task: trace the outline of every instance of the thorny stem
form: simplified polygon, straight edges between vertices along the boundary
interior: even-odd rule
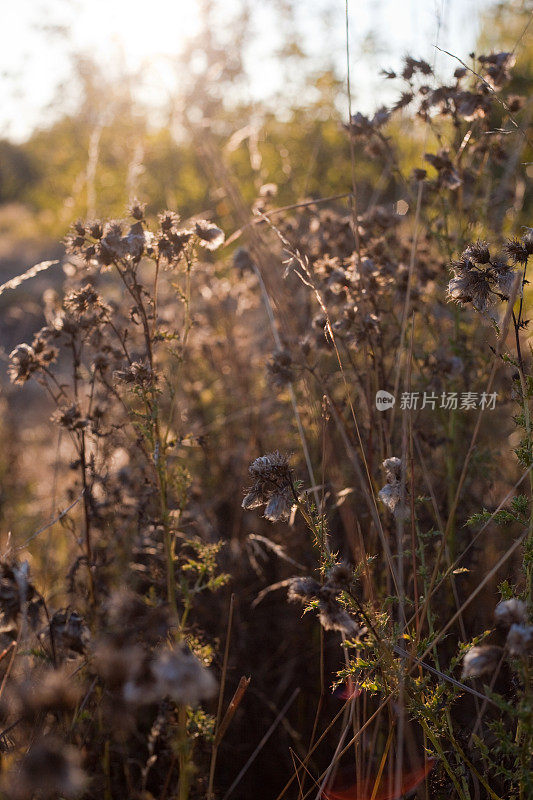
[[[157,452],[162,445],[159,434],[159,427],[157,424],[156,429],[156,447],[154,454],[158,479],[161,517],[164,531],[164,541],[165,555],[167,567],[167,595],[168,601],[173,611],[177,614],[177,606],[174,567],[174,542],[168,506],[168,501],[166,459],[165,453]]]
[[[170,606],[177,615],[177,608],[174,566],[174,557],[173,534],[168,505],[168,481],[166,457],[166,446],[161,432],[156,391],[152,386],[149,394],[143,393],[148,418],[151,422],[152,428],[153,463],[156,471],[161,518],[164,534],[164,544],[167,578],[167,598]],[[133,286],[129,283],[119,265],[115,264],[117,271],[133,300],[140,316],[144,334],[147,360],[153,372],[153,336],[155,332],[156,324],[155,305],[154,312],[153,328],[151,332],[145,306],[142,300],[141,289],[134,274],[133,279]],[[158,264],[157,263],[155,283],[157,287]]]
[[[93,565],[93,557],[91,541],[91,514],[89,506],[90,501],[89,496],[89,488],[87,480],[86,459],[86,448],[84,431],[81,431],[79,439],[80,441],[80,453],[81,471],[83,491],[83,503],[85,522],[85,539],[90,599],[93,605],[95,601],[95,589],[92,569]]]
[[[524,286],[526,279],[527,261],[522,276],[518,318],[512,309],[512,316],[514,329],[524,417],[524,425],[526,430],[528,459],[531,459],[532,440],[531,431],[531,417],[529,405],[529,395],[520,343],[520,331],[522,320]],[[533,547],[533,470],[529,469],[530,485],[530,513],[527,537],[524,542],[525,558],[526,599],[529,604],[533,603],[533,565],[532,561]],[[517,744],[521,741],[520,752],[521,774],[519,788],[519,794],[520,800],[525,800],[526,794],[525,777],[528,771],[528,761],[530,757],[531,734],[528,730],[528,725],[519,719],[516,732]],[[524,693],[526,697],[531,695],[531,681],[527,663],[524,665]]]
[[[462,800],[469,800],[469,796],[464,794],[458,781],[454,769],[447,759],[439,740],[433,733],[431,729],[423,717],[421,717],[420,722],[426,736],[431,742],[455,788],[458,795]]]
[[[171,524],[168,499],[167,443],[162,435],[156,389],[152,383],[148,392],[143,392],[147,420],[151,423],[151,444],[153,448],[153,463],[156,471],[161,518],[164,534],[164,544],[167,579],[167,600],[176,617],[178,616],[174,565],[175,558],[173,529]],[[178,800],[188,800],[190,779],[193,769],[192,750],[187,730],[187,706],[180,705],[178,709],[178,731],[177,744],[179,769]],[[157,327],[157,288],[159,265],[157,261],[154,288],[153,322],[150,330],[148,315],[142,299],[142,289],[137,283],[135,275],[133,277],[134,282],[131,287],[117,264],[117,269],[140,314],[144,334],[147,359],[152,373],[154,368],[153,343]],[[187,266],[186,321],[183,345],[185,344],[190,325],[189,307],[191,262],[188,257]],[[179,628],[178,636],[182,635],[188,609],[186,607]]]
[[[522,355],[519,334],[522,321],[523,299],[523,294],[526,277],[526,267],[524,267],[521,288],[521,297],[518,318],[513,310],[512,315],[515,337],[520,384],[524,418],[524,424],[526,432],[528,458],[531,458],[532,441],[531,416],[529,405],[529,396],[525,373],[524,363]],[[533,565],[531,561],[531,555],[533,551],[533,470],[530,470],[529,476],[530,482],[530,513],[528,531],[524,546],[526,555],[525,563],[526,591],[526,596],[529,603],[533,603]]]
[[[85,545],[87,564],[88,584],[90,600],[94,606],[95,600],[95,590],[93,574],[93,556],[91,540],[91,528],[90,489],[87,478],[87,461],[85,431],[82,428],[77,434],[76,438],[78,447],[78,452],[83,491],[83,501],[85,532]],[[73,366],[73,381],[74,397],[76,404],[79,404],[79,377],[78,370],[81,359],[81,346],[78,352],[74,337],[71,337],[71,343]]]
[[[453,407],[450,411],[448,426],[448,440],[449,444],[446,450],[447,492],[447,505],[449,510],[453,510],[456,487],[457,434],[457,412]],[[456,553],[456,527],[455,512],[448,521],[448,529],[445,544],[447,545],[451,561],[454,560]],[[454,307],[454,342],[458,342],[460,331],[460,321],[458,309]]]
[[[530,712],[529,719],[524,720],[519,719],[517,727],[517,743],[522,739],[520,750],[521,780],[520,779],[519,794],[520,800],[526,800],[526,784],[530,770],[533,741],[533,722]],[[530,669],[528,655],[523,660],[524,705],[531,702],[531,698],[533,694],[533,676]]]
[[[233,618],[233,614],[235,599],[235,594],[231,595],[226,634],[226,638],[223,661],[222,671],[214,733],[209,774],[209,780],[207,794],[207,800],[212,800],[214,796],[213,790],[218,750],[218,741],[217,736],[219,733],[222,716],[222,711],[228,666],[229,650]]]
[[[187,800],[189,793],[189,787],[192,763],[191,758],[191,749],[187,729],[187,710],[186,706],[180,705],[178,711],[178,739],[177,743],[178,751],[179,772],[178,795],[178,800]]]
[[[153,295],[152,300],[153,306],[152,317],[153,315],[152,326],[152,339],[156,331],[157,323],[157,309],[158,295],[159,275],[160,261],[158,256],[155,262],[155,270],[153,291]]]
[[[321,552],[322,558],[326,558],[329,553],[329,546],[327,540],[327,535],[323,525],[320,531],[317,527],[314,519],[300,499],[292,480],[292,476],[290,476],[290,486],[297,509],[301,514],[310,530],[313,534]]]
[[[309,476],[313,489],[317,509],[320,508],[320,501],[310,455],[304,430],[298,408],[296,397],[292,383],[289,386],[291,402],[297,425],[304,455]],[[273,337],[278,350],[282,350],[282,345],[280,337],[277,330],[272,306],[268,292],[261,273],[258,267],[254,263],[254,271],[260,287],[262,299],[266,310]],[[277,229],[266,219],[267,223],[278,233]]]

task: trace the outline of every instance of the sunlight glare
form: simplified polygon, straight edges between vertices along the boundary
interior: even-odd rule
[[[179,52],[184,42],[198,30],[199,18],[198,4],[193,0],[155,0],[133,3],[129,0],[94,0],[89,4],[83,4],[73,30],[73,38],[81,44],[93,48],[99,53],[107,52],[108,57],[113,51],[120,51],[129,66],[133,67],[161,55],[173,56]]]

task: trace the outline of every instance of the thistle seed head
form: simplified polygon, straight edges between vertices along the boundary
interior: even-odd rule
[[[352,567],[347,562],[341,562],[332,566],[327,575],[327,586],[339,590],[348,589],[353,582],[354,574]]]
[[[471,244],[463,251],[462,258],[466,260],[471,260],[478,264],[488,264],[490,261],[490,251],[487,242],[479,240],[476,242]]]
[[[391,483],[401,478],[402,460],[397,457],[392,457],[384,460],[383,463],[383,467],[386,473],[387,479]]]
[[[317,581],[310,577],[294,577],[289,585],[288,594],[288,600],[291,602],[300,602],[304,605],[319,596],[322,587]]]
[[[12,383],[23,384],[28,381],[32,374],[39,368],[40,364],[33,348],[26,343],[22,343],[13,349],[9,356],[10,364],[8,370],[8,374]]]
[[[517,657],[525,657],[533,652],[533,626],[522,624],[513,624],[509,631],[506,642],[506,646],[510,654]]]
[[[56,797],[75,798],[83,791],[86,783],[86,777],[80,766],[80,754],[72,747],[52,737],[48,736],[35,742],[15,769],[5,777],[2,787],[13,800],[28,800],[36,796],[45,800],[51,800]]]
[[[225,234],[220,228],[212,223],[205,220],[198,220],[195,224],[194,232],[199,239],[202,246],[211,251],[218,249],[225,242]]]
[[[272,522],[288,519],[293,502],[291,473],[287,457],[276,451],[256,459],[249,468],[249,472],[254,480],[242,502],[242,508],[250,509],[266,505],[264,516]]]
[[[169,696],[177,703],[189,706],[196,706],[200,701],[209,699],[216,693],[217,684],[213,676],[189,650],[184,646],[178,646],[171,650],[164,650],[160,652],[152,668],[153,673],[157,682],[157,693],[162,697]]]
[[[525,622],[527,618],[527,608],[525,602],[517,598],[513,598],[500,602],[496,607],[494,613],[495,622],[500,625],[508,627],[514,624],[521,624]]]
[[[83,618],[77,611],[69,609],[63,609],[55,612],[50,622],[50,630],[54,640],[54,645],[58,650],[66,652],[71,651],[83,655],[86,651],[90,641],[90,631]]]
[[[488,674],[493,674],[496,669],[501,657],[502,651],[500,647],[488,645],[483,645],[470,648],[463,658],[463,662],[462,679],[478,677]]]
[[[277,522],[281,520],[285,520],[289,518],[292,505],[290,494],[285,491],[281,493],[272,494],[265,508],[264,517],[271,522]]]
[[[341,606],[333,599],[328,600],[321,600],[319,604],[319,619],[322,626],[325,630],[331,630],[338,631],[350,638],[356,637],[359,631],[359,626]]]

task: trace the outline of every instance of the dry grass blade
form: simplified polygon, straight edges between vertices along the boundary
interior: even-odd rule
[[[270,585],[266,587],[258,593],[252,604],[252,608],[254,608],[261,603],[264,598],[270,593],[278,590],[284,588],[288,588],[291,584],[293,582],[293,578],[288,578]]]
[[[242,676],[236,691],[231,701],[230,702],[218,729],[215,738],[215,746],[219,745],[237,710],[252,679]]]
[[[292,204],[263,212],[262,216],[267,218],[273,216],[302,208],[308,208],[348,198],[352,196],[353,192],[342,193]],[[226,241],[226,246],[231,245],[241,237],[247,228],[261,223],[263,219],[255,217],[250,220],[247,224],[230,235]]]
[[[82,490],[78,497],[67,507],[60,512],[57,516],[30,536],[26,541],[14,548],[8,548],[8,551],[4,555],[5,558],[10,551],[17,552],[24,549],[36,538],[42,533],[54,526],[58,522],[62,520],[82,499],[85,490]]]
[[[252,764],[287,712],[300,692],[300,688],[296,688],[291,695],[253,752],[250,757],[237,776],[225,794],[222,800],[228,800],[234,790],[240,782]]]
[[[21,285],[24,282],[34,277],[38,274],[59,263],[59,260],[49,260],[38,263],[23,273],[11,279],[0,286],[0,295],[6,291],[14,289]]]
[[[502,556],[494,566],[485,576],[480,582],[476,588],[463,603],[462,605],[439,632],[428,647],[423,653],[422,658],[425,658],[453,625],[460,615],[475,598],[509,558],[526,539],[527,533],[523,533]]]
[[[213,791],[219,740],[219,728],[221,721],[225,687],[227,675],[229,653],[235,601],[235,595],[232,593],[229,606],[227,628],[221,679],[218,698],[217,713],[215,723],[215,736],[212,747],[207,798],[213,797]]]
[[[260,543],[282,560],[300,569],[305,570],[304,566],[289,556],[282,546],[263,536],[256,534],[249,534],[248,540]]]

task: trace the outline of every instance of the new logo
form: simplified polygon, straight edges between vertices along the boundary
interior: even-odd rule
[[[378,390],[376,393],[375,400],[376,408],[380,411],[385,411],[393,407],[395,403],[395,396],[384,390]]]

